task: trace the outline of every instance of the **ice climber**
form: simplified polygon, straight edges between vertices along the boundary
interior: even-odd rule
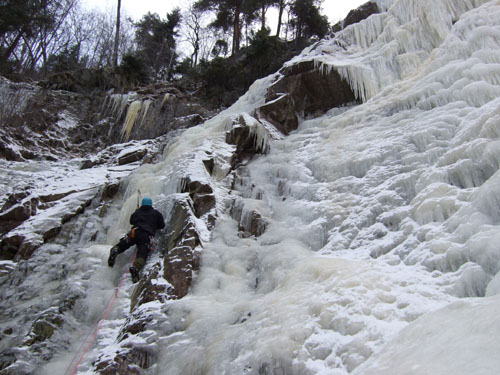
[[[152,207],[152,199],[148,197],[142,198],[141,206],[130,216],[130,223],[133,227],[119,242],[119,243],[111,248],[108,263],[109,267],[113,267],[116,259],[117,255],[122,253],[133,245],[137,245],[137,255],[132,265],[129,269],[133,282],[136,283],[139,279],[139,272],[144,267],[147,258],[152,249],[153,240],[156,230],[164,228],[165,224],[163,216],[160,212]]]

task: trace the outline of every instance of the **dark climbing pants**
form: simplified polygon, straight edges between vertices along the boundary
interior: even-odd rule
[[[122,238],[117,245],[119,249],[119,255],[125,251],[132,246],[135,245],[137,246],[137,254],[133,264],[134,267],[139,271],[142,269],[146,262],[148,256],[152,249],[152,236],[148,233],[139,229],[135,229],[130,231],[127,235]]]

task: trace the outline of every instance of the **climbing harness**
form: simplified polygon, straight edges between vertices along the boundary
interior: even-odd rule
[[[102,316],[98,320],[94,325],[96,325],[93,335],[86,347],[84,348],[82,353],[80,357],[73,367],[73,364],[78,356],[89,337],[92,331],[89,332],[80,346],[65,372],[65,375],[67,374],[74,375],[76,372],[79,365],[90,348],[97,336],[99,331],[110,312],[113,305],[115,301],[118,296],[127,276],[128,272],[125,271],[118,286],[115,290],[109,301],[106,309]],[[135,252],[130,263],[132,265],[136,258],[137,252]],[[71,372],[68,371],[72,368]]]

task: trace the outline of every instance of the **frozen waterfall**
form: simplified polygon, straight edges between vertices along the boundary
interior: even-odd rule
[[[122,201],[114,203],[103,220],[111,229],[101,241],[82,236],[70,246],[47,244],[30,260],[31,274],[16,286],[42,306],[51,298],[74,297],[74,312],[56,338],[73,343],[37,369],[39,374],[62,374],[95,324],[126,269],[131,255],[121,257],[112,270],[105,266],[109,248],[128,228],[128,218],[136,206],[138,190],[152,197],[156,207],[168,214],[186,173],[212,185],[217,198],[217,222],[211,232],[201,220],[197,225],[202,237],[201,265],[188,295],[178,300],[146,303],[130,314],[130,302],[135,286],[127,279],[110,313],[78,367],[77,374],[96,374],[94,363],[99,356],[113,356],[130,342],[158,352],[153,365],[142,373],[154,375],[279,375],[426,375],[430,374],[491,375],[500,373],[500,319],[498,315],[500,283],[500,0],[377,0],[383,11],[306,50],[288,64],[312,58],[325,73],[334,68],[348,81],[363,103],[331,110],[323,116],[302,121],[298,129],[286,137],[258,138],[269,146],[269,152],[246,164],[246,175],[236,185],[225,173],[232,147],[224,142],[226,129],[240,114],[252,118],[255,109],[264,103],[266,90],[276,75],[257,81],[237,103],[201,126],[190,128],[168,146],[160,164],[142,166],[128,178]],[[241,202],[244,211],[258,211],[268,224],[261,237],[238,235],[238,224],[227,211],[233,201]],[[117,343],[120,327],[143,312],[152,317],[147,330]],[[219,168],[210,176],[201,162],[208,151]],[[19,324],[25,324],[20,316],[22,308],[31,309],[27,296],[14,313]],[[63,263],[69,276],[63,284],[56,280]],[[148,261],[148,268],[161,258],[158,251]]]

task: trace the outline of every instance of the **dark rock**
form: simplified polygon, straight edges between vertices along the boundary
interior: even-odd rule
[[[282,133],[286,135],[298,128],[298,116],[296,112],[295,103],[291,95],[287,94],[285,94],[275,97],[269,97],[267,103],[257,109],[257,116],[260,118],[264,118],[270,122]]]
[[[95,368],[98,374],[105,375],[139,375],[144,374],[144,370],[149,369],[158,359],[158,354],[154,347],[131,343],[127,346],[122,348],[112,360],[106,360],[95,365]]]
[[[118,354],[113,360],[107,360],[100,362],[95,365],[95,370],[98,374],[103,375],[142,375],[143,371],[137,366],[130,363],[122,354]]]
[[[20,203],[22,200],[30,195],[30,192],[27,190],[23,191],[17,193],[9,194],[6,201],[0,210],[0,212],[3,212],[9,209],[15,205]]]
[[[9,210],[1,214],[0,215],[0,234],[5,234],[21,224],[31,216],[33,210],[31,201],[26,201],[24,204],[15,206]]]
[[[165,277],[173,287],[174,291],[170,291],[178,298],[186,296],[191,285],[194,268],[194,263],[199,264],[199,259],[195,259],[199,255],[194,253],[193,249],[189,246],[182,246],[172,249],[168,254],[168,262],[165,262],[165,268],[164,273]]]
[[[16,236],[4,237],[1,242],[0,256],[0,260],[13,260],[15,257],[25,237],[20,235],[14,235]]]
[[[4,370],[12,364],[16,362],[17,359],[14,351],[9,349],[7,350],[3,350],[0,354],[0,371]]]
[[[81,69],[74,71],[68,71],[51,75],[43,81],[39,82],[39,85],[47,89],[71,91],[81,94],[90,94],[99,91],[106,91],[112,88],[123,90],[131,89],[135,84],[129,75],[122,74],[119,69],[105,68],[99,69]]]
[[[316,117],[335,107],[339,107],[355,101],[355,96],[349,85],[335,70],[324,72],[316,66],[314,61],[304,61],[281,69],[282,76],[269,88],[266,100],[266,104],[257,109],[257,117],[266,119],[279,129],[285,135],[296,128],[300,118]]]
[[[147,154],[147,150],[146,149],[142,149],[140,150],[136,150],[119,157],[118,159],[118,163],[119,165],[123,165],[135,162],[140,160]]]
[[[80,170],[89,169],[93,167],[94,166],[94,162],[92,160],[86,159],[80,163],[80,167],[79,168]]]
[[[2,141],[4,140],[0,141],[0,158],[2,158],[8,161],[22,161],[23,159],[21,155],[13,150],[10,146]]]
[[[199,253],[196,249],[201,243],[198,233],[192,219],[194,215],[192,207],[187,200],[179,200],[175,206],[168,227],[170,231],[168,235],[167,248],[168,252],[164,259],[164,278],[172,285],[173,289],[168,292],[177,298],[181,298],[186,295],[191,284],[193,271],[199,270]]]
[[[208,160],[203,160],[203,163],[207,171],[210,175],[212,175],[215,165],[215,163],[213,159],[206,159]]]
[[[49,229],[43,233],[43,238],[44,242],[47,242],[58,234],[59,234],[62,228],[61,224],[56,226]]]
[[[226,137],[225,139],[227,143],[237,145],[230,162],[233,169],[235,169],[239,164],[244,164],[256,155],[259,154],[264,154],[268,152],[268,146],[265,141],[259,142],[258,139],[256,127],[261,124],[253,124],[252,126],[247,123],[244,116],[240,116],[240,117],[230,130],[226,132]]]
[[[142,278],[136,287],[131,297],[131,311],[137,306],[150,302],[155,301],[165,302],[168,298],[165,284],[157,283],[156,281],[160,276],[161,263],[157,263],[150,270],[146,278]],[[125,331],[134,334],[138,332],[137,327],[133,328],[126,328]],[[145,326],[144,321],[141,325]]]
[[[182,186],[181,191],[183,193],[189,193],[190,197],[193,202],[193,209],[196,217],[200,218],[214,208],[216,204],[216,199],[212,188],[209,184],[198,181],[192,181],[190,177],[185,177],[180,185]]]
[[[215,208],[216,203],[216,199],[214,194],[201,194],[195,193],[192,197],[194,210],[196,217],[200,218],[201,217]]]
[[[33,323],[27,339],[24,344],[29,346],[35,344],[33,343],[42,342],[52,337],[56,329],[62,326],[64,322],[63,318],[54,308],[45,312]]]
[[[209,184],[205,183],[195,180],[191,180],[191,178],[189,177],[185,177],[181,183],[182,188],[181,189],[181,193],[189,193],[190,195],[199,194],[213,194],[213,190],[211,186]]]
[[[39,200],[44,203],[48,203],[53,202],[59,200],[76,192],[75,190],[70,190],[72,191],[67,191],[60,193],[44,195],[45,196],[39,196]]]
[[[237,199],[233,205],[231,211],[231,215],[238,223],[240,233],[239,236],[245,238],[252,236],[258,237],[262,235],[265,231],[267,227],[268,223],[257,210],[249,210],[249,212],[245,212],[245,200]]]
[[[132,323],[127,325],[126,328],[127,333],[134,335],[144,331],[147,325],[150,321],[150,319],[138,319],[140,320],[136,320]],[[129,335],[125,336],[128,337],[128,336]]]
[[[183,129],[198,125],[214,114],[200,105],[192,95],[183,94],[173,86],[165,84],[148,90],[149,94],[140,93],[133,98],[108,96],[105,101],[99,116],[103,118],[109,118],[112,122],[108,140],[111,143],[121,143],[129,140],[150,139],[158,137],[179,129]],[[123,133],[123,126],[127,120],[128,132]],[[126,100],[125,104],[119,101]]]
[[[379,13],[380,11],[376,3],[371,1],[366,3],[355,9],[350,11],[344,20],[343,25],[344,28],[348,26],[359,22],[369,17],[370,15]]]
[[[106,183],[103,188],[101,199],[103,200],[107,200],[112,198],[116,195],[119,190],[120,184],[120,182],[115,182],[113,183]]]
[[[15,261],[22,259],[26,260],[30,258],[33,254],[43,243],[44,242],[40,239],[36,239],[36,238],[28,240],[24,238],[23,239],[14,258]]]

